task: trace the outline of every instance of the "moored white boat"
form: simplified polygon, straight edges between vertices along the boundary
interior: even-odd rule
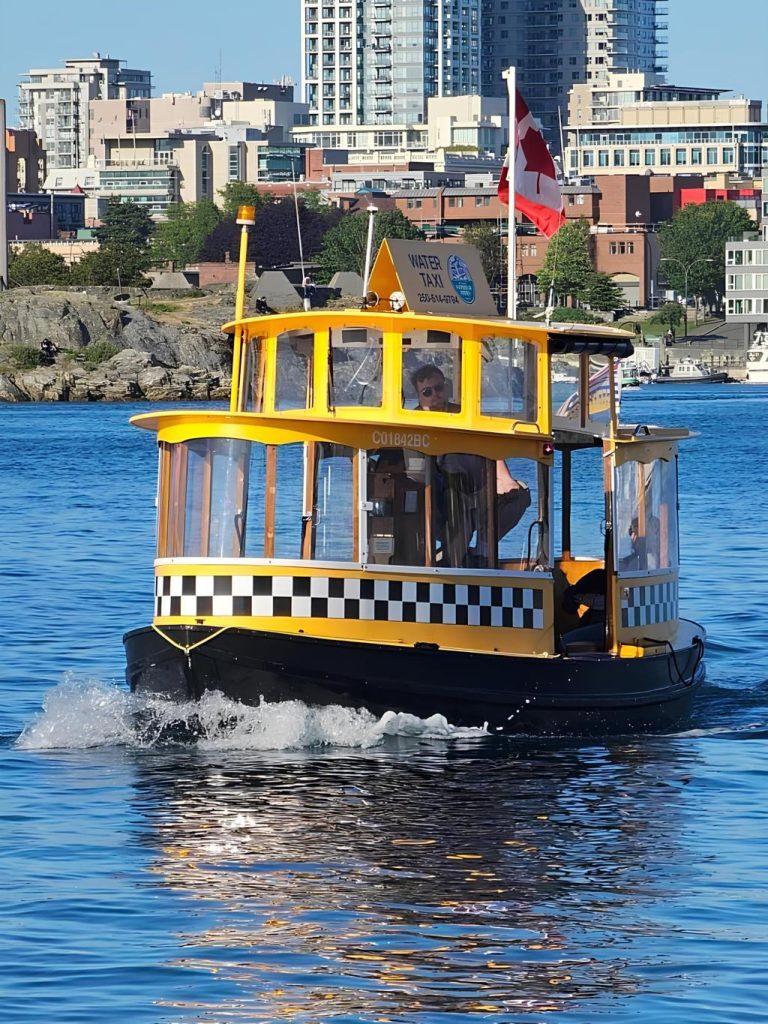
[[[768,331],[756,331],[753,338],[753,343],[747,354],[747,371],[745,380],[750,383],[768,383]]]
[[[652,382],[658,384],[707,383],[723,383],[729,379],[727,372],[710,369],[694,358],[687,356],[674,363],[661,367],[657,375],[652,378]]]

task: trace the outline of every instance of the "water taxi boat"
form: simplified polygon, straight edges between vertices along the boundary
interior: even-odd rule
[[[691,357],[684,357],[676,362],[661,367],[656,375],[651,378],[651,382],[657,384],[708,383],[723,383],[729,380],[727,372],[709,369],[700,362]]]
[[[768,383],[768,331],[756,331],[753,337],[753,341],[747,353],[746,381],[752,383]]]
[[[136,415],[131,422],[158,435],[159,469],[154,619],[124,636],[130,690],[186,702],[214,689],[241,702],[296,700],[426,716],[439,712],[456,725],[486,725],[489,730],[555,734],[667,728],[684,717],[703,672],[704,630],[678,614],[677,451],[688,430],[619,424],[612,380],[633,348],[629,334],[607,327],[523,323],[499,318],[472,247],[385,241],[372,271],[365,308],[249,317],[244,312],[244,269],[241,273],[235,321],[223,328],[234,337],[233,378],[229,410],[180,409]],[[552,356],[578,357],[580,377],[573,395],[553,412],[550,370]]]

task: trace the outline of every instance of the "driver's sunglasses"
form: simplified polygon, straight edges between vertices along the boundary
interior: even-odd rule
[[[431,397],[433,393],[442,394],[445,389],[445,383],[438,383],[432,386],[428,386],[420,390],[420,394],[424,397]]]

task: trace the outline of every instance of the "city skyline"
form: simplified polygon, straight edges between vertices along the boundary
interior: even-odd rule
[[[42,0],[37,10],[51,37],[48,43],[42,34],[0,32],[0,96],[7,101],[9,126],[17,123],[17,87],[20,79],[31,67],[54,67],[70,57],[89,57],[96,51],[126,61],[132,66],[152,70],[154,93],[198,91],[204,81],[227,80],[273,81],[288,75],[299,89],[301,52],[299,0],[270,11],[269,38],[263,39],[251,5],[243,0],[230,0],[216,21],[206,17],[210,7],[199,0],[188,0],[184,25],[179,24],[178,11],[150,4],[149,0],[135,0],[130,22],[117,10],[107,9],[97,0],[81,0],[77,19],[53,0]],[[761,33],[744,30],[751,24],[758,25],[765,0],[744,0],[738,19],[715,19],[722,6],[717,0],[670,0],[668,80],[676,84],[714,86],[756,99],[768,100],[768,88],[761,58]]]

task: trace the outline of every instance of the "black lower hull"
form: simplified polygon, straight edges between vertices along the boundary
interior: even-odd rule
[[[455,725],[480,726],[486,723],[491,731],[549,734],[619,733],[670,729],[686,718],[696,685],[703,679],[702,642],[698,639],[672,653],[639,659],[621,659],[599,654],[550,658],[516,657],[317,639],[235,629],[218,633],[206,627],[164,627],[163,632],[189,654],[170,643],[151,627],[126,634],[127,680],[133,692],[181,701],[199,699],[206,690],[218,690],[231,699],[247,704],[299,700],[307,704],[363,707],[378,715],[390,710],[426,717],[439,712]]]

